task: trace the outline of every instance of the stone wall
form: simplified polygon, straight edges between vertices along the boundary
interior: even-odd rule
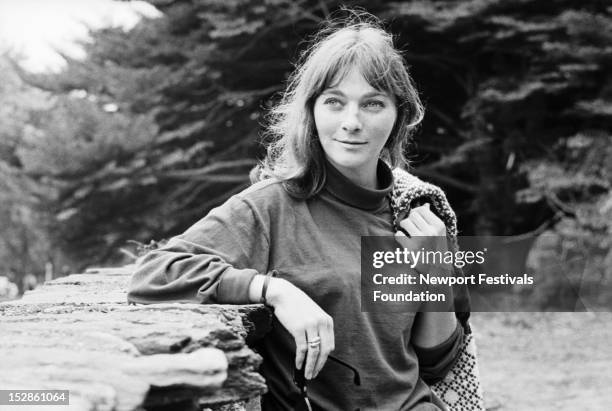
[[[181,304],[127,305],[126,292],[131,266],[118,268],[92,269],[83,274],[76,274],[54,280],[33,291],[26,293],[23,299],[0,304],[0,388],[18,390],[49,389],[70,390],[70,406],[60,409],[84,411],[153,410],[191,411],[200,409],[221,410],[237,410],[251,409],[266,388],[264,379],[256,372],[262,358],[247,347],[247,341],[266,333],[271,324],[271,312],[261,304],[248,306]],[[23,406],[8,407],[0,405],[0,410],[10,409],[23,410]]]

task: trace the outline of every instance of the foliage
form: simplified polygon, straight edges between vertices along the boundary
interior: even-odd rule
[[[88,46],[89,59],[82,61],[70,60],[67,70],[59,75],[36,76],[21,72],[23,80],[53,94],[54,109],[26,111],[22,114],[35,116],[23,134],[1,131],[19,137],[19,147],[3,158],[15,177],[27,179],[27,193],[47,205],[56,222],[53,234],[65,252],[90,263],[121,258],[113,251],[130,239],[146,242],[175,234],[249,183],[246,176],[262,149],[257,144],[265,109],[273,104],[307,36],[315,32],[325,17],[340,7],[338,1],[238,0],[152,1],[165,14],[163,19],[146,20],[129,32],[110,30],[94,33],[95,42]],[[459,215],[461,234],[538,235],[545,231],[588,238],[605,254],[609,249],[610,219],[601,217],[610,208],[612,64],[612,12],[605,2],[478,0],[455,2],[437,0],[402,2],[348,2],[349,6],[359,5],[388,21],[426,103],[427,117],[415,141],[414,173],[444,187]]]
[[[411,52],[421,56],[433,55],[430,70],[439,64],[446,74],[441,82],[424,81],[437,88],[423,91],[439,104],[451,99],[452,110],[436,107],[429,111],[451,126],[420,134],[427,142],[453,139],[452,147],[423,168],[445,176],[462,176],[471,182],[472,194],[461,216],[464,233],[511,235],[528,232],[533,236],[557,238],[558,246],[547,258],[540,258],[551,251],[546,241],[536,241],[530,259],[541,262],[530,267],[538,273],[543,305],[562,304],[561,284],[569,285],[587,297],[602,291],[602,286],[610,288],[611,273],[604,261],[612,261],[612,226],[609,207],[612,196],[612,144],[610,107],[612,102],[612,53],[612,9],[602,1],[584,1],[579,5],[565,1],[547,2],[475,1],[464,2],[412,2],[398,5],[402,15],[413,23],[425,21],[425,36],[412,39],[412,45],[424,44],[422,51],[412,47]],[[575,276],[570,282],[558,281],[562,276]],[[609,301],[600,300],[594,303],[609,305]],[[458,105],[455,94],[462,96]]]
[[[45,214],[39,211],[34,193],[43,188],[31,181],[23,172],[20,159],[17,152],[26,134],[32,130],[31,123],[37,120],[37,112],[46,110],[51,104],[51,98],[48,94],[24,85],[16,74],[7,60],[0,57],[0,69],[4,75],[0,86],[0,97],[2,101],[0,108],[0,225],[1,229],[0,242],[0,275],[6,275],[10,281],[19,280],[18,275],[40,271],[46,262],[56,254],[49,238],[47,227],[49,220]]]

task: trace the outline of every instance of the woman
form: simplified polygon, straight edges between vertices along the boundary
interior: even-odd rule
[[[360,312],[360,236],[402,236],[395,233],[389,197],[394,184],[391,168],[404,164],[403,149],[413,129],[423,118],[423,110],[417,92],[390,35],[373,22],[358,22],[325,32],[303,56],[291,78],[281,104],[274,110],[270,130],[275,139],[269,146],[267,156],[256,176],[265,177],[217,208],[181,235],[171,239],[165,247],[147,254],[134,274],[129,292],[129,300],[138,303],[177,301],[244,304],[264,301],[275,310],[273,329],[257,347],[264,360],[261,370],[270,388],[262,401],[262,410],[291,410],[298,406],[299,391],[293,382],[293,367],[303,372],[308,384],[308,396],[313,409],[334,410],[374,409],[387,410],[434,410],[445,409],[419,375],[419,370],[434,375],[444,373],[454,361],[462,331],[452,313],[416,313]],[[445,236],[445,224],[426,206],[414,208],[399,224],[409,236]],[[360,384],[355,383],[352,369],[359,373]],[[326,361],[331,353],[336,361]]]

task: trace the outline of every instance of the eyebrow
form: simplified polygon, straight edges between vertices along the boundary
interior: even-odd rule
[[[373,97],[378,96],[389,98],[390,98],[387,94],[379,91],[374,91],[366,93],[361,97],[363,98],[369,98]],[[323,90],[322,94],[331,94],[340,96],[344,97],[345,96],[343,92],[342,92],[338,89],[334,88],[331,88]]]

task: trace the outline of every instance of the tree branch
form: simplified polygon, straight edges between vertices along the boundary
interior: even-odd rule
[[[448,186],[450,186],[472,194],[479,193],[479,187],[474,185],[463,182],[455,178],[443,175],[432,170],[428,169],[416,169],[411,171],[415,175],[426,179],[429,178],[440,182]]]

